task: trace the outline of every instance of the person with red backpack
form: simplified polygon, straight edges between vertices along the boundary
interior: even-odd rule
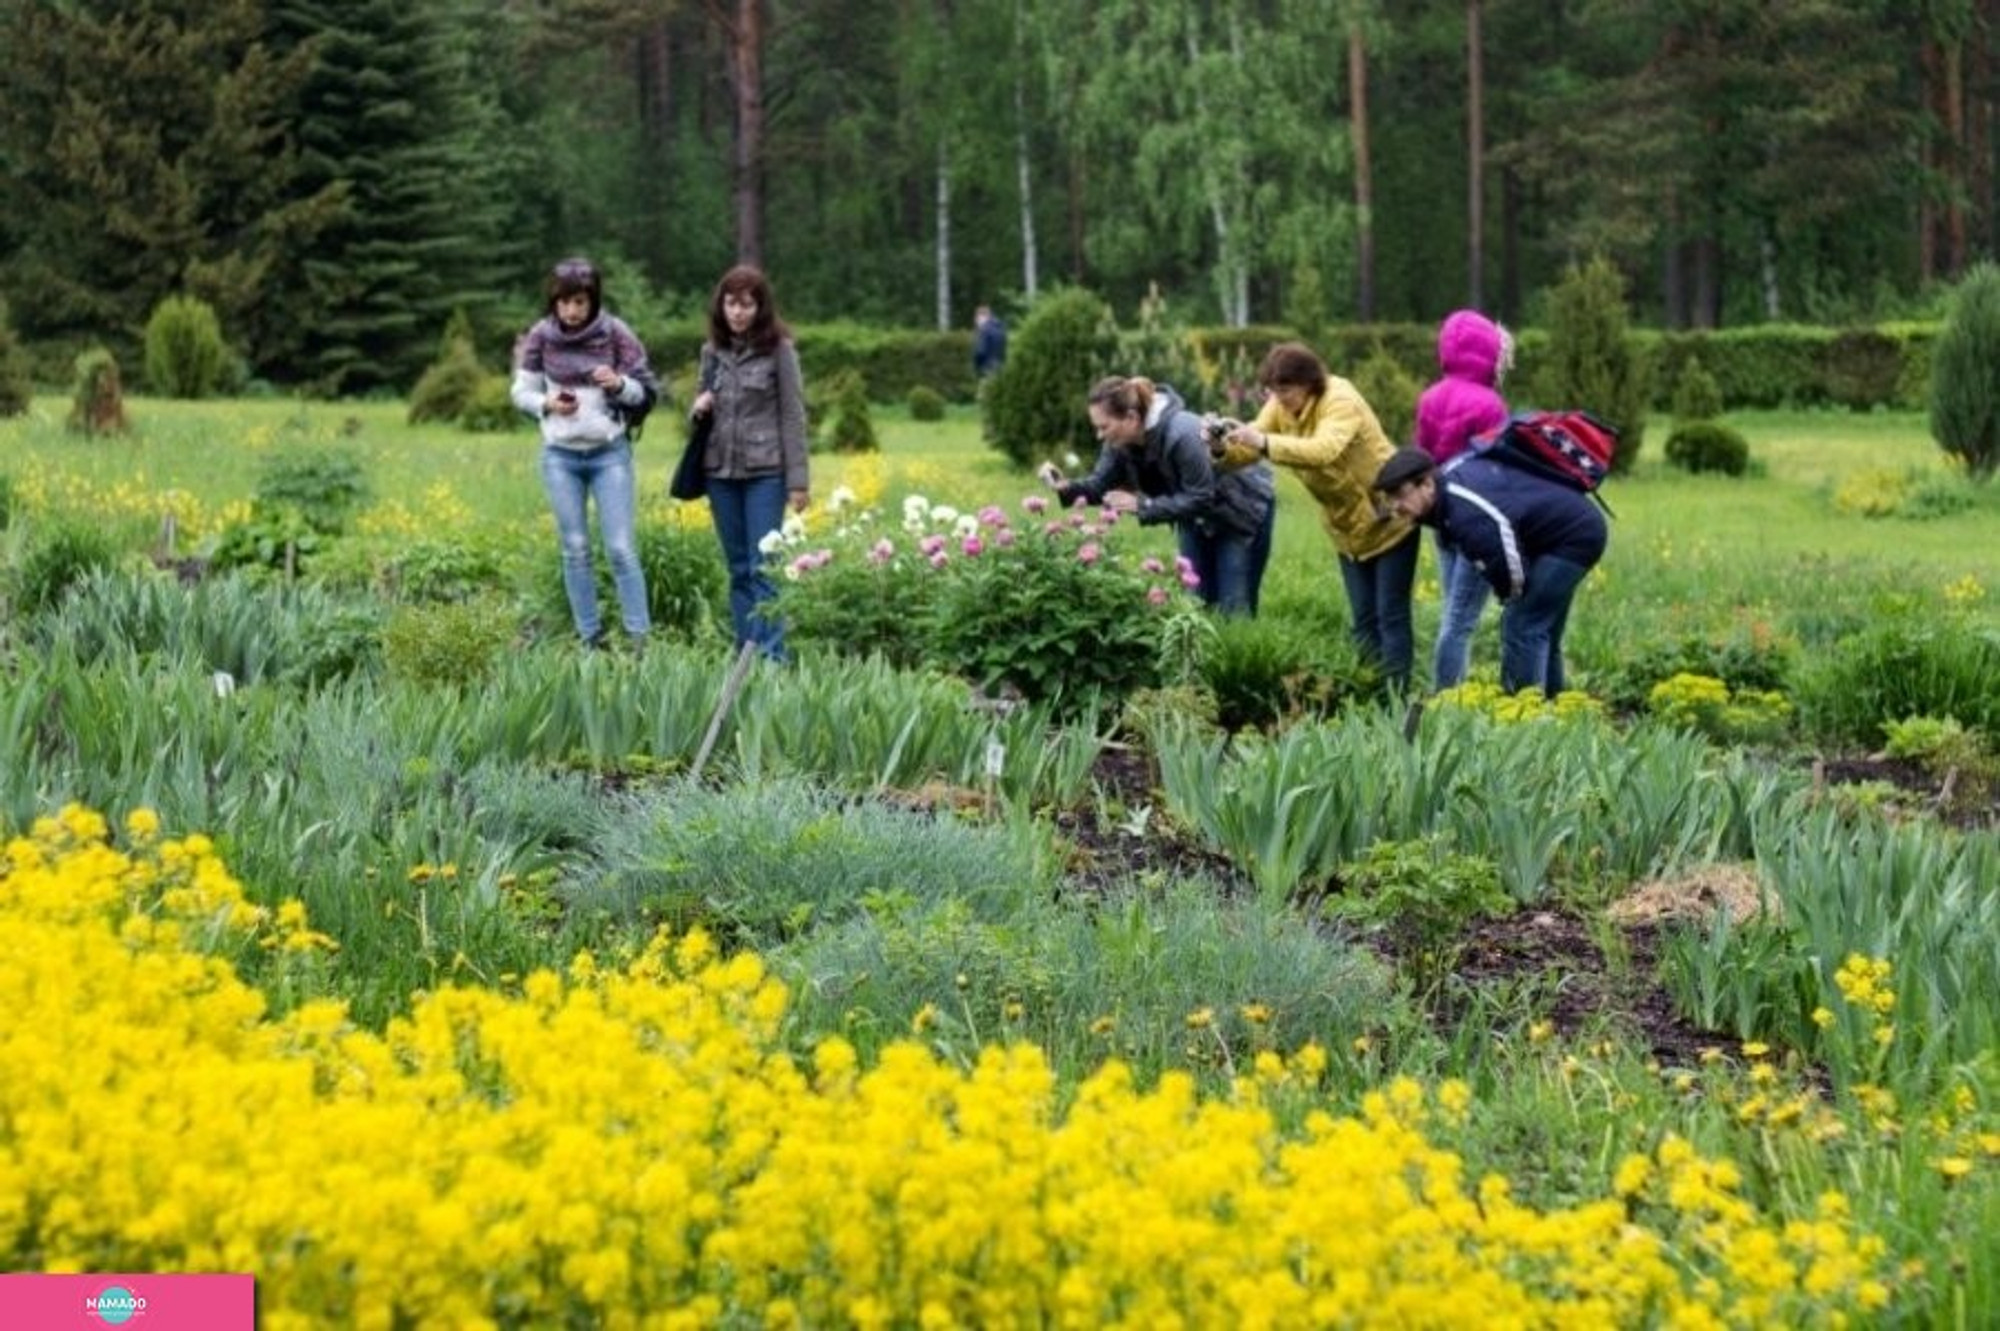
[[[1509,694],[1533,687],[1552,699],[1566,688],[1562,643],[1576,589],[1605,553],[1609,532],[1603,511],[1586,493],[1489,451],[1469,451],[1442,472],[1428,452],[1405,446],[1386,460],[1373,483],[1397,515],[1435,529],[1441,542],[1483,576],[1503,604],[1501,682]]]

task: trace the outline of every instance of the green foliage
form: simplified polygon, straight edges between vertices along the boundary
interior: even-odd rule
[[[1961,460],[1971,476],[1984,480],[2000,468],[2000,268],[1986,262],[1968,273],[1955,292],[1949,317],[1934,352],[1929,408],[1932,433],[1943,450]]]
[[[371,499],[371,490],[359,457],[351,453],[328,451],[308,451],[274,456],[262,469],[256,488],[252,509],[289,510],[298,513],[312,530],[327,535],[344,534],[352,517]]]
[[[128,428],[118,361],[108,349],[97,347],[79,354],[75,364],[71,407],[66,423],[69,430],[91,436],[122,432]]]
[[[1693,729],[1722,744],[1769,743],[1783,736],[1791,717],[1791,705],[1782,693],[1773,690],[1731,689],[1719,678],[1682,672],[1658,683],[1648,694],[1647,705],[1649,712],[1667,723]]]
[[[515,639],[518,624],[505,605],[488,597],[469,600],[406,606],[392,614],[383,630],[383,660],[392,674],[417,684],[464,688],[483,680]]]
[[[946,400],[935,389],[919,384],[910,388],[906,398],[908,409],[913,420],[924,422],[932,422],[944,420],[946,412]]]
[[[1116,356],[1123,373],[1142,376],[1173,387],[1196,410],[1209,401],[1210,384],[1206,381],[1199,358],[1185,326],[1170,314],[1168,302],[1155,282],[1138,306],[1136,328],[1116,333]]]
[[[469,337],[448,342],[439,358],[426,368],[411,391],[407,419],[412,423],[455,421],[465,414],[489,375],[479,362],[474,344]]]
[[[1691,473],[1715,472],[1731,476],[1742,476],[1749,466],[1749,444],[1739,431],[1713,420],[1696,418],[1677,422],[1665,445],[1665,455],[1671,465]]]
[[[879,451],[880,445],[873,422],[867,395],[867,386],[861,375],[851,370],[836,374],[825,387],[826,407],[822,437],[825,446],[835,452],[849,454]]]
[[[1969,767],[1985,759],[1984,747],[1977,734],[1967,730],[1957,717],[1911,716],[1884,722],[1883,727],[1885,739],[1884,753],[1889,757],[1915,759],[1930,769],[1941,773],[1955,767]]]
[[[1677,424],[1684,425],[1700,421],[1709,421],[1723,414],[1724,404],[1721,390],[1714,377],[1698,357],[1688,357],[1675,380],[1671,411]],[[1672,447],[1670,442],[1668,451],[1671,457]]]
[[[14,329],[5,299],[0,299],[0,418],[15,416],[26,411],[31,401],[33,390],[31,362]]]
[[[399,597],[409,602],[459,602],[469,600],[499,582],[503,563],[494,545],[446,536],[421,536],[400,545],[391,556],[384,570],[388,583]]]
[[[523,429],[524,418],[511,399],[509,377],[503,374],[482,374],[456,418],[461,429],[477,433],[501,433]]]
[[[22,505],[13,480],[12,476],[4,472],[0,472],[0,531],[4,531],[11,527]]]
[[[1005,921],[1034,898],[1041,874],[1033,844],[999,828],[971,826],[946,816],[863,803],[797,778],[715,789],[683,782],[638,802],[608,829],[588,870],[562,892],[580,909],[704,924],[743,946],[768,950],[811,929],[836,926],[892,899],[908,903],[956,900],[980,917]]]
[[[1613,463],[1614,472],[1630,471],[1642,450],[1649,387],[1646,363],[1628,327],[1623,277],[1607,258],[1599,257],[1568,269],[1550,295],[1545,356],[1532,381],[1546,406],[1589,410],[1617,428],[1621,437]]]
[[[1047,295],[1036,305],[1011,339],[1007,360],[989,382],[981,403],[992,445],[1017,464],[1027,466],[1039,458],[1071,452],[1088,453],[1095,448],[1084,403],[1091,384],[1109,370],[1116,347],[1106,306],[1099,298],[1082,289],[1070,288]]]
[[[1348,376],[1374,411],[1380,424],[1390,440],[1396,443],[1410,442],[1414,437],[1416,402],[1422,388],[1421,383],[1406,372],[1400,362],[1378,343]]]
[[[1499,873],[1492,860],[1451,851],[1439,837],[1377,843],[1346,874],[1345,893],[1326,901],[1327,912],[1389,936],[1408,967],[1414,989],[1420,994],[1434,994],[1450,975],[1458,957],[1470,940],[1470,927],[1479,917],[1511,914],[1515,903],[1502,888]]]
[[[371,597],[339,596],[309,581],[278,587],[267,579],[213,574],[190,586],[151,570],[91,573],[77,584],[60,617],[45,620],[35,636],[46,652],[92,661],[125,656],[197,664],[203,672],[224,671],[240,685],[267,683],[312,688],[371,673],[380,658],[381,606]]]
[[[710,632],[726,613],[727,574],[713,534],[674,522],[649,520],[639,523],[636,533],[639,561],[647,583],[648,603],[655,632],[685,639],[698,639]],[[601,599],[610,595],[608,567],[602,571],[605,582],[600,589]]]
[[[220,568],[255,566],[295,573],[332,538],[344,534],[352,518],[372,497],[360,460],[353,454],[329,451],[308,451],[276,455],[263,466],[248,517],[224,529],[210,558]]]
[[[118,553],[111,537],[101,524],[79,520],[61,520],[35,530],[8,581],[11,614],[30,618],[59,608],[68,594],[94,574],[113,567]]]
[[[933,580],[915,570],[911,562],[844,551],[804,575],[779,583],[778,610],[786,625],[788,639],[799,644],[815,643],[831,651],[860,656],[877,655],[899,667],[918,668],[929,650],[929,608],[936,588]]]
[[[1676,675],[1706,676],[1731,682],[1738,689],[1775,691],[1785,688],[1796,663],[1797,643],[1753,623],[1718,635],[1684,634],[1677,638],[1624,644],[1615,666],[1592,673],[1592,691],[1616,709],[1639,710],[1647,707],[1654,685]]]
[[[1905,614],[1880,619],[1798,670],[1792,694],[1802,722],[1812,734],[1860,745],[1872,744],[1885,725],[1897,719],[1917,715],[1950,718],[1991,735],[2000,733],[2000,692],[1992,684],[2000,675],[2000,638],[1956,621]]]
[[[1257,618],[1231,617],[1219,620],[1215,637],[1202,656],[1201,681],[1214,697],[1218,723],[1231,732],[1245,727],[1268,728],[1289,720],[1328,714],[1367,691],[1367,674],[1347,639],[1301,631],[1296,625],[1271,615]]]
[[[171,398],[195,399],[213,396],[225,387],[232,359],[214,308],[205,301],[190,295],[173,295],[158,303],[146,325],[144,336],[144,361],[147,383],[154,393]]]
[[[1058,700],[1071,708],[1097,701],[1115,704],[1134,689],[1157,682],[1160,617],[1147,609],[1148,581],[1136,571],[1109,558],[1096,540],[1030,533],[991,556],[958,561],[937,597],[931,638],[938,663],[985,687],[1011,686],[1029,700]]]

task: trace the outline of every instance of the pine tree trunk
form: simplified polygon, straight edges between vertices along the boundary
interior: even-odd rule
[[[1356,316],[1362,322],[1372,321],[1375,316],[1375,243],[1373,217],[1371,141],[1369,131],[1365,37],[1359,21],[1350,21],[1348,37],[1348,72],[1350,92],[1350,123],[1353,148],[1357,221]]]
[[[1467,0],[1466,15],[1468,200],[1467,216],[1468,304],[1474,309],[1483,308],[1484,228],[1484,105],[1483,32],[1480,0]]]
[[[737,0],[734,21],[728,24],[731,69],[736,115],[732,185],[736,221],[738,262],[762,265],[763,203],[761,164],[764,112],[762,81],[763,19],[760,0]]]

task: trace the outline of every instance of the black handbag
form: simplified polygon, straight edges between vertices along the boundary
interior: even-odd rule
[[[707,413],[689,417],[688,438],[669,486],[669,494],[678,500],[691,501],[705,497],[707,491],[705,457],[707,444],[712,432],[715,414],[712,407]],[[697,378],[697,394],[713,388],[714,360],[709,348],[703,345]]]
[[[669,485],[669,494],[674,498],[686,501],[698,500],[706,496],[707,478],[705,459],[707,442],[713,427],[713,411],[691,418],[686,444]]]

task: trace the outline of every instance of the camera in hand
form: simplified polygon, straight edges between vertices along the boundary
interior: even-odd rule
[[[1228,434],[1235,428],[1235,423],[1225,418],[1211,416],[1204,419],[1203,429],[1210,451],[1218,453],[1222,451]]]

